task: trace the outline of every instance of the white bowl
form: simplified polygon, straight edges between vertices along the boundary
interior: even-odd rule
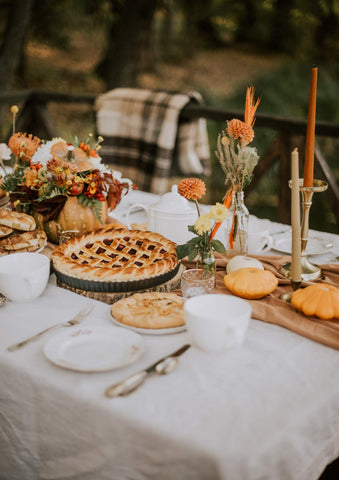
[[[31,301],[40,296],[45,289],[49,278],[50,268],[50,261],[46,255],[35,253],[13,253],[6,256],[0,257],[0,292],[10,300],[14,302],[22,303]]]
[[[222,294],[208,294],[197,296],[186,300],[184,306],[185,321],[189,337],[192,344],[208,352],[221,352],[233,347],[238,346],[242,344],[247,330],[252,310],[251,305],[246,301],[240,298]]]

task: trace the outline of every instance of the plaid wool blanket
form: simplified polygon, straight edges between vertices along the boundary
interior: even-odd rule
[[[170,176],[208,175],[210,171],[210,157],[206,121],[202,118],[190,121],[179,121],[180,113],[185,106],[191,103],[199,104],[202,100],[200,94],[196,92],[188,93],[173,93],[143,89],[117,88],[98,97],[96,101],[97,121],[97,133],[105,138],[100,153],[104,163],[115,169],[121,171],[123,175],[131,179],[142,190],[160,194],[166,192],[168,188],[168,180]]]

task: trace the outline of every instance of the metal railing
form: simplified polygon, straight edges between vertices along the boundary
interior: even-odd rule
[[[256,169],[254,178],[247,189],[248,193],[253,191],[260,180],[275,162],[279,161],[279,184],[277,214],[277,220],[286,223],[290,223],[290,194],[288,183],[290,176],[290,155],[293,148],[298,147],[302,159],[303,157],[307,124],[306,120],[256,113],[256,128],[267,128],[276,131],[275,138],[262,157]],[[89,94],[69,94],[50,91],[28,90],[23,91],[4,93],[0,94],[0,109],[5,105],[10,105],[14,103],[23,103],[16,122],[17,130],[29,132],[42,138],[51,138],[59,135],[48,110],[48,104],[52,102],[68,104],[86,104],[92,107],[94,124],[95,120],[94,103],[97,96]],[[318,144],[315,144],[315,173],[318,178],[325,180],[328,184],[328,189],[325,194],[337,222],[339,221],[339,190],[334,176]],[[182,110],[181,119],[192,119],[201,117],[217,122],[224,122],[233,118],[242,118],[243,114],[238,112],[197,105],[189,105]],[[329,138],[339,138],[339,124],[319,121],[316,124],[316,135]]]

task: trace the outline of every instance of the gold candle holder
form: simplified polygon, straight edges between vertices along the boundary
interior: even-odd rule
[[[299,189],[302,194],[302,204],[303,214],[301,228],[301,261],[302,281],[311,281],[320,278],[322,274],[320,267],[317,265],[310,263],[307,257],[306,250],[308,241],[309,223],[309,214],[312,203],[313,194],[325,191],[329,187],[326,181],[313,179],[313,187],[303,187],[303,179],[299,179]],[[280,271],[285,277],[290,278],[291,270],[291,263],[287,262],[282,265]],[[291,181],[289,181],[289,185],[291,188]]]
[[[300,288],[302,282],[300,281],[296,282],[291,280],[291,283],[292,291],[289,291],[280,295],[280,298],[285,301],[289,303],[291,302],[291,297],[293,292]],[[291,265],[290,262],[289,265]]]

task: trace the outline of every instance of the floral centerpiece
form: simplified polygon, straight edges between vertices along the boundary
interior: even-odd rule
[[[255,135],[253,128],[255,121],[255,113],[260,102],[260,97],[255,102],[254,97],[255,92],[253,87],[248,87],[246,93],[244,122],[238,119],[233,119],[227,122],[226,128],[218,135],[216,155],[225,174],[226,194],[224,200],[224,205],[227,205],[231,210],[228,225],[228,248],[234,250],[233,254],[240,253],[247,253],[247,240],[248,222],[249,214],[243,202],[243,195],[244,189],[248,186],[252,179],[254,169],[258,162],[259,158],[256,148],[248,145],[253,141]]]
[[[191,261],[197,260],[197,267],[207,270],[211,270],[215,274],[215,260],[213,251],[221,253],[225,253],[225,248],[222,242],[213,238],[216,232],[215,225],[222,222],[226,218],[228,213],[228,209],[220,203],[213,205],[208,212],[201,214],[198,202],[206,192],[206,185],[202,180],[195,178],[188,178],[180,181],[178,185],[178,193],[187,199],[195,202],[198,214],[198,218],[194,225],[188,226],[188,230],[196,235],[183,245],[177,245],[177,254],[179,259],[186,257]]]
[[[6,172],[6,168],[1,158],[1,164],[6,173],[0,186],[9,196],[12,206],[35,217],[38,226],[46,231],[50,241],[57,242],[58,237],[62,230],[77,230],[81,233],[99,228],[107,221],[107,212],[113,210],[120,201],[123,194],[128,192],[132,182],[127,179],[121,179],[120,173],[113,174],[109,168],[102,164],[99,153],[102,136],[95,143],[91,134],[85,142],[81,142],[76,137],[73,143],[67,143],[63,138],[55,138],[49,141],[43,141],[30,134],[18,132],[13,134],[8,141],[8,147],[2,143],[1,152],[4,160],[8,160],[11,152],[13,164],[10,172]]]

